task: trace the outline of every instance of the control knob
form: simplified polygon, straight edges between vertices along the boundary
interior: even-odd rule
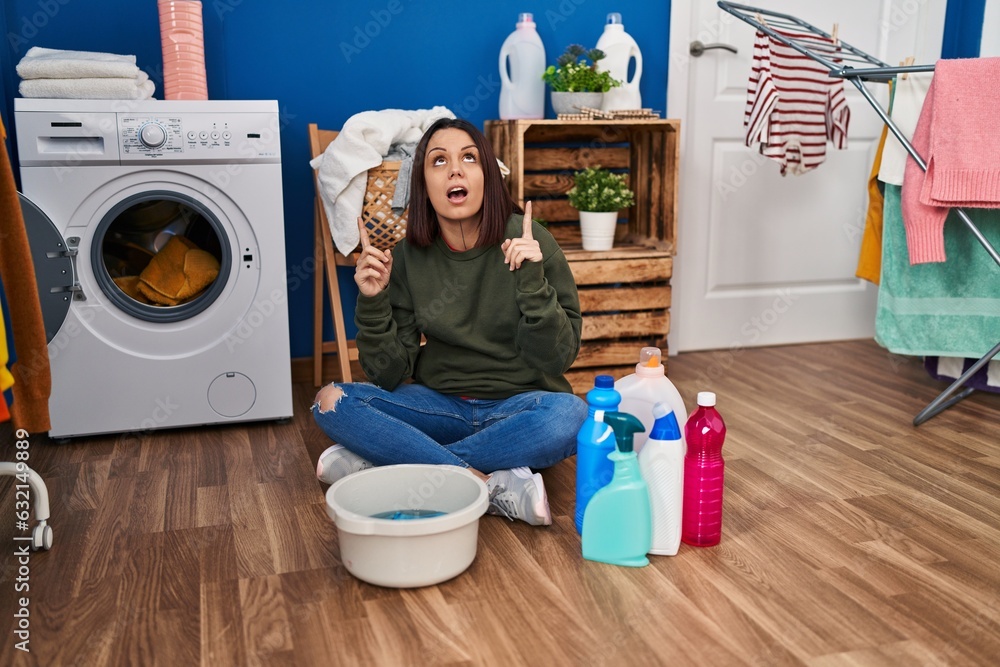
[[[166,143],[167,137],[166,129],[161,125],[154,123],[147,123],[140,128],[139,135],[139,139],[142,144],[150,148],[157,148]]]

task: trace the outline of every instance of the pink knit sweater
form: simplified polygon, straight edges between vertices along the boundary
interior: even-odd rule
[[[1000,208],[1000,132],[997,127],[1000,116],[1000,58],[939,60],[912,139],[912,145],[929,166],[925,174],[911,157],[907,159],[902,190],[902,209],[911,264],[946,261],[943,231],[948,210],[953,207]]]

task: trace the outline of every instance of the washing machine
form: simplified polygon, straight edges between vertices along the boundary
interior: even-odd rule
[[[15,99],[15,121],[25,217],[48,339],[52,384],[50,403],[51,438],[118,432],[143,432],[167,428],[289,418],[292,408],[278,107],[275,101],[123,101]]]

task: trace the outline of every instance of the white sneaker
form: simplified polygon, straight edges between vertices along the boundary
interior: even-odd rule
[[[331,484],[348,475],[374,466],[374,464],[351,452],[342,445],[335,444],[325,450],[318,458],[316,474],[319,480],[327,484]]]
[[[512,469],[493,472],[487,481],[490,504],[486,513],[504,516],[512,520],[519,519],[533,525],[551,525],[551,514],[542,477],[539,473],[532,474],[527,466]]]

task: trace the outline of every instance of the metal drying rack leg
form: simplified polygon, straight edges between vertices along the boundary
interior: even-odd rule
[[[1000,341],[991,351],[977,361],[914,418],[913,425],[918,426],[948,408],[972,394],[976,390],[968,386],[959,393],[952,396],[961,387],[978,371],[1000,352]]]
[[[899,74],[934,71],[934,65],[925,65],[892,67],[857,48],[838,40],[838,52],[832,53],[826,45],[819,45],[815,38],[831,38],[829,34],[794,16],[761,8],[719,0],[717,4],[720,8],[828,68],[831,76],[838,77],[851,81],[908,153],[925,172],[928,166],[864,84],[865,80],[887,82]],[[969,386],[959,391],[974,374],[1000,353],[1000,341],[994,348],[978,360],[914,418],[914,427],[921,424],[972,394],[975,390]],[[963,209],[955,207],[955,213],[1000,268],[1000,255]],[[805,33],[798,34],[779,31],[774,27],[794,29]],[[863,68],[844,66],[844,61],[862,64]]]

